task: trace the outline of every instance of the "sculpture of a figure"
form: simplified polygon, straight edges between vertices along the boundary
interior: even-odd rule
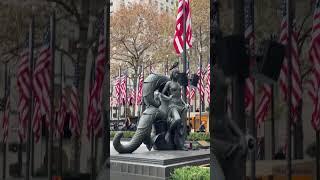
[[[158,94],[162,102],[168,101],[168,105],[164,104],[167,109],[163,109],[160,105],[160,109],[167,115],[166,120],[167,118],[167,127],[165,135],[165,140],[166,144],[173,144],[175,147],[175,149],[181,149],[179,150],[185,149],[184,144],[187,134],[186,117],[188,105],[185,103],[181,97],[181,87],[178,81],[178,76],[179,70],[173,70],[170,78],[171,80],[167,82],[162,92]],[[156,149],[160,149],[157,146]]]
[[[144,81],[143,92],[143,98],[146,108],[139,121],[136,132],[131,141],[126,144],[122,144],[120,141],[123,135],[123,132],[118,132],[113,139],[114,148],[120,153],[131,153],[137,149],[143,142],[150,151],[152,147],[157,150],[180,150],[184,149],[184,144],[186,137],[186,115],[187,105],[181,98],[181,88],[179,83],[177,82],[178,78],[178,70],[173,70],[170,80],[165,76],[154,74],[149,75]]]

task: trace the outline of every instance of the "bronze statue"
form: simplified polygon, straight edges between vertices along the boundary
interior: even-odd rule
[[[152,74],[145,79],[143,89],[143,98],[146,108],[139,121],[135,134],[129,143],[123,146],[120,141],[123,134],[122,132],[118,132],[113,139],[114,148],[120,153],[131,153],[137,149],[143,142],[150,151],[153,148],[157,150],[183,150],[187,132],[186,127],[186,114],[188,106],[181,98],[181,87],[178,81],[178,71],[173,69],[170,80],[167,76]]]

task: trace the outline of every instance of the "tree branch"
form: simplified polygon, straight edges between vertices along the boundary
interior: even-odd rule
[[[65,55],[66,55],[70,58],[73,63],[76,63],[77,61],[69,52],[63,49],[58,47],[59,46],[55,46],[55,49],[60,52],[64,54]]]
[[[66,3],[64,2],[66,1],[60,0],[46,0],[49,2],[53,2],[61,6],[66,11],[71,15],[75,17],[77,20],[77,22],[80,26],[81,22],[81,18],[79,13],[76,9],[74,2],[75,1],[71,1],[71,6]]]

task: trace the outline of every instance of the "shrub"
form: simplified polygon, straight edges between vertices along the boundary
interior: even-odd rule
[[[170,180],[208,180],[210,179],[210,175],[209,168],[200,167],[196,166],[186,166],[184,167],[175,169],[173,173],[171,175]]]
[[[136,131],[123,131],[123,138],[132,138],[134,136],[135,132]],[[119,131],[110,131],[110,138],[114,138],[115,134]]]
[[[208,133],[200,132],[196,132],[194,133],[190,133],[188,137],[187,138],[188,141],[210,141],[210,134]]]

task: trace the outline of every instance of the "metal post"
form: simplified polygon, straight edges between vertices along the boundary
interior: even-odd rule
[[[139,85],[140,78],[139,78],[142,72],[142,66],[139,66],[138,71],[138,75],[136,79],[136,83],[135,96],[135,103],[134,107],[135,105],[135,110],[134,114],[135,116],[139,116],[138,111],[139,113],[139,110],[137,100],[138,95]]]
[[[200,86],[199,84],[200,89],[198,89],[199,91],[199,116],[200,126],[202,122],[202,120],[201,122],[202,112],[202,97],[203,99],[202,94],[200,91],[201,88],[202,90],[202,60],[200,56],[201,56],[200,54],[199,58],[200,74],[199,78],[199,82]]]
[[[50,99],[51,107],[50,116],[49,135],[49,140],[48,159],[48,180],[52,180],[53,170],[52,166],[53,162],[52,159],[53,159],[52,155],[54,154],[52,153],[53,147],[53,132],[54,112],[54,82],[55,62],[55,14],[54,9],[50,18],[50,40],[51,60],[51,88]]]
[[[4,90],[5,108],[4,112],[5,111],[7,111],[6,106],[9,96],[7,95],[9,95],[8,91],[8,87],[7,86],[9,81],[8,78],[8,61],[6,61],[5,64],[5,73]],[[6,152],[7,154],[7,141],[5,142],[3,142],[3,180],[7,179],[6,178],[6,168],[7,164],[6,166],[7,157]]]
[[[320,180],[320,171],[319,173],[320,167],[320,133],[318,129],[316,132],[316,175],[317,179],[315,180]]]
[[[95,167],[94,152],[95,152],[94,147],[95,147],[94,145],[95,141],[94,143],[95,140],[94,133],[93,125],[91,128],[91,137],[90,135],[91,139],[91,180],[95,180]]]
[[[187,67],[186,48],[187,50],[186,45],[186,4],[184,0],[183,3],[183,38],[184,42],[183,47],[183,72],[185,75]],[[183,91],[182,95],[184,102],[187,102],[186,95],[186,86],[183,86],[182,89]]]
[[[275,126],[274,111],[274,86],[272,83],[271,88],[271,137],[272,145],[271,143],[272,155],[272,159],[274,159],[275,153]]]
[[[116,125],[117,123],[117,131],[118,129],[120,118],[121,110],[121,106],[120,101],[121,103],[121,99],[119,96],[118,102],[117,115],[118,119]],[[119,68],[119,83],[121,83],[121,65]]]
[[[106,69],[104,84],[105,82],[105,88],[103,92],[107,93],[106,98],[104,98],[103,103],[103,110],[104,118],[103,116],[104,121],[103,122],[104,126],[103,137],[104,137],[103,142],[103,159],[103,164],[110,156],[110,142],[109,144],[110,138],[110,132],[109,134],[110,128],[110,118],[111,120],[110,111],[111,113],[110,106],[110,96],[111,98],[110,89],[110,39],[110,35],[109,37],[110,31],[110,6],[108,3],[104,8],[104,27],[105,47],[105,54],[106,60],[105,71]]]
[[[60,60],[60,67],[61,75],[60,80],[61,84],[60,85],[60,109],[62,105],[61,102],[62,104],[63,87],[64,89],[63,84],[65,80],[63,68],[63,53],[61,53]],[[62,137],[63,139],[62,134],[60,134],[59,141],[59,165],[58,169],[59,171],[59,175],[62,176],[62,144],[63,146]],[[55,122],[57,122],[58,113],[56,113],[55,120],[56,118]]]
[[[31,141],[32,129],[31,131],[32,123],[33,105],[33,99],[32,86],[30,86],[29,95],[30,95],[29,106],[29,117],[27,135],[27,142],[26,159],[25,178],[27,180],[31,179],[30,178],[30,174],[31,158]],[[33,79],[33,75],[32,73],[34,68],[33,57],[33,44],[34,22],[34,17],[32,14],[31,21],[29,28],[29,52],[30,70],[29,79],[31,80]]]
[[[291,125],[291,117],[292,119],[291,113],[292,101],[291,103],[292,89],[292,77],[291,79],[292,69],[291,55],[292,47],[292,13],[291,0],[287,0],[287,6],[288,26],[288,36],[287,51],[288,57],[287,55],[288,67],[288,89],[287,102],[288,107],[287,122],[287,167],[288,171],[287,172],[288,180],[291,180],[292,178],[292,143],[291,136],[292,138]]]

